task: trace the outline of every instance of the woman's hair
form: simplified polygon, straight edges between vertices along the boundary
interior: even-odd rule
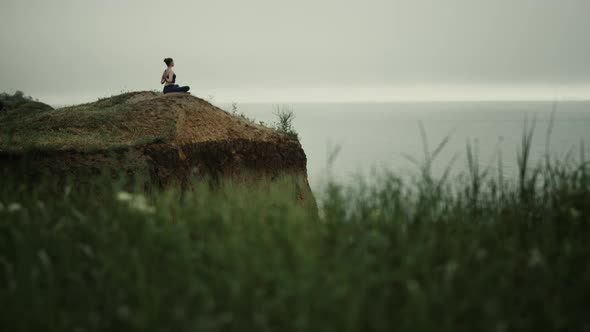
[[[170,65],[173,61],[173,59],[171,58],[165,58],[164,61],[167,66],[171,66]]]

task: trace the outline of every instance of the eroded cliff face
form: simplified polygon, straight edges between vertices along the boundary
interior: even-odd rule
[[[5,169],[25,168],[20,171],[34,177],[44,174],[50,174],[57,177],[75,177],[80,184],[102,174],[134,176],[141,175],[148,179],[149,185],[161,188],[175,186],[190,191],[192,182],[202,180],[216,186],[227,180],[247,183],[253,181],[272,181],[287,178],[292,182],[294,200],[315,208],[315,202],[307,180],[306,155],[297,139],[232,115],[199,98],[184,94],[173,94],[161,95],[151,92],[141,92],[122,95],[92,103],[63,109],[35,112],[17,119],[7,118],[5,132],[0,128],[0,137],[9,141],[0,144],[0,166]]]

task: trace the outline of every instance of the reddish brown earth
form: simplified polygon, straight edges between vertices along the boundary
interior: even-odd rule
[[[307,180],[306,156],[298,139],[231,114],[199,98],[186,94],[171,94],[163,95],[152,92],[138,92],[121,95],[91,103],[62,109],[41,111],[25,115],[0,117],[0,123],[5,122],[8,129],[0,130],[0,142],[3,137],[5,142],[0,144],[0,168],[11,169],[23,167],[22,171],[35,177],[42,173],[62,177],[72,176],[82,182],[96,175],[107,172],[112,174],[145,175],[151,185],[164,188],[174,186],[189,190],[193,181],[203,179],[215,185],[227,180],[245,182],[262,180],[271,182],[281,178],[289,178],[294,189],[293,195],[297,201],[315,206],[315,202]]]

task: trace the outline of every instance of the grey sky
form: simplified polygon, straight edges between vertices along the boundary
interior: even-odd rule
[[[338,88],[347,89],[391,86],[452,85],[460,86],[487,85],[499,86],[506,85],[557,87],[585,92],[590,80],[590,0],[365,0],[361,1],[333,0],[166,1],[130,0],[0,0],[0,92],[21,89],[35,96],[45,97],[55,102],[75,96],[103,96],[123,90],[160,89],[159,78],[164,66],[162,59],[169,56],[175,59],[179,83],[191,85],[195,94],[229,91],[242,91],[242,97],[253,91],[263,96],[265,91],[298,90],[301,99],[312,89],[330,89],[338,96]]]

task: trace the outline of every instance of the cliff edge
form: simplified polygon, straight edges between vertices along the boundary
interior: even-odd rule
[[[247,181],[265,178],[274,181],[283,177],[292,177],[295,198],[301,202],[316,205],[307,180],[306,157],[299,141],[293,137],[235,116],[197,97],[186,94],[161,94],[153,92],[131,92],[90,103],[57,109],[41,109],[22,111],[9,111],[0,113],[0,167],[6,169],[21,167],[24,158],[31,167],[24,170],[33,176],[41,172],[57,176],[85,178],[108,171],[112,173],[132,175],[143,174],[148,176],[150,183],[159,187],[176,186],[186,189],[190,187],[192,180],[201,178],[216,182],[236,179]]]

